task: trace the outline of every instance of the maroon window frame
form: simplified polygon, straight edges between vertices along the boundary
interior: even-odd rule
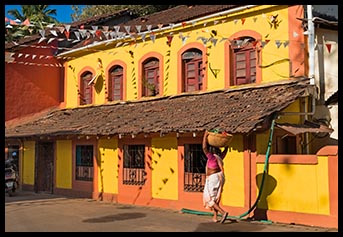
[[[160,94],[159,89],[159,83],[160,85],[159,78],[160,78],[159,71],[159,60],[156,58],[148,58],[143,64],[143,69],[142,90],[142,96],[155,96]]]
[[[254,83],[256,82],[256,75],[257,55],[256,50],[252,43],[253,42],[247,42],[246,44],[242,46],[236,45],[232,47],[233,63],[233,74],[231,82],[232,85],[238,85]],[[240,41],[243,42],[243,40]]]
[[[182,88],[182,92],[187,92],[198,91],[203,89],[203,66],[202,53],[200,50],[196,49],[192,49],[187,51],[182,54],[183,73]]]
[[[110,72],[109,89],[109,95],[108,97],[109,101],[119,100],[123,100],[123,67],[117,65],[113,67]]]
[[[88,72],[83,73],[81,77],[80,94],[80,105],[92,104],[93,90],[93,86],[91,85],[89,85],[89,83],[92,79],[93,78],[93,74],[91,72],[87,71]]]

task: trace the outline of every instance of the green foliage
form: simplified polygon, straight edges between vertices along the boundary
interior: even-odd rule
[[[5,35],[5,42],[14,41],[20,38],[37,33],[41,30],[48,24],[54,23],[56,24],[58,23],[57,19],[52,16],[56,16],[56,9],[48,9],[49,5],[21,5],[21,10],[22,14],[16,9],[12,10],[8,10],[8,14],[12,16],[16,19],[19,19],[22,23],[27,19],[29,19],[31,25],[29,26],[24,25],[20,24],[16,25],[12,25],[12,28],[6,28]]]

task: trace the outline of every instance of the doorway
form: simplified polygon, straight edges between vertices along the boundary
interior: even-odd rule
[[[53,142],[37,142],[36,144],[36,148],[35,177],[35,193],[42,192],[53,194],[53,188],[54,166],[54,146]]]

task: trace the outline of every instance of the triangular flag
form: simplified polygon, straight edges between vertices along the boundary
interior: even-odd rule
[[[241,19],[242,25],[244,25],[246,19],[244,18]]]
[[[28,18],[21,24],[24,25],[29,26],[30,24],[30,22]]]
[[[96,31],[98,28],[98,26],[93,26],[92,24],[91,28],[92,26],[93,31]]]
[[[153,43],[155,43],[156,36],[153,32],[152,34],[151,32],[150,37]]]
[[[130,28],[132,27],[128,26],[124,26],[124,28],[129,35],[130,33]]]
[[[289,41],[285,41],[284,43],[284,47],[287,47],[289,43]]]
[[[118,33],[119,32],[120,26],[114,26],[115,31]]]
[[[141,25],[137,25],[135,26],[138,33],[142,32],[141,31]]]
[[[186,22],[182,22],[182,27],[184,27],[188,24]]]
[[[81,29],[78,30],[78,31],[83,39],[84,38],[88,35],[86,33],[87,31],[88,30]]]
[[[325,44],[329,53],[331,52],[331,44],[327,43]]]
[[[107,32],[109,30],[109,26],[102,26],[105,32]]]
[[[56,39],[54,38],[49,38],[48,43],[47,41],[48,44],[52,42],[52,41]]]
[[[50,33],[57,37],[58,36],[56,31],[54,30],[50,30]]]
[[[69,32],[71,25],[67,24],[69,25],[64,25],[67,32]]]
[[[142,36],[142,41],[145,42],[146,33],[143,33]]]
[[[298,37],[298,33],[294,31],[293,32],[293,36],[294,38]]]
[[[102,36],[102,31],[101,30],[97,30],[96,29],[95,34],[98,38],[102,39],[101,34]]]
[[[69,31],[64,31],[64,35],[65,34],[67,39],[69,39],[70,33]]]
[[[163,26],[163,24],[158,24],[159,31],[160,30],[161,30]]]
[[[80,32],[76,31],[74,33],[78,41],[79,39],[80,41]]]
[[[18,23],[16,21],[12,20],[10,20],[10,24],[13,25],[18,25]]]
[[[152,25],[146,25],[147,30],[150,32],[151,31]]]
[[[47,38],[43,37],[39,39],[38,43],[40,43],[46,39]]]
[[[276,40],[275,42],[277,46],[278,49],[281,45],[282,44],[280,40]]]
[[[44,38],[45,36],[45,30],[39,30],[40,35]]]
[[[219,39],[217,39],[211,39],[212,44],[213,44],[215,47],[218,40]]]
[[[171,44],[173,37],[172,35],[168,35],[167,38],[168,42],[167,40],[167,43],[170,48]]]

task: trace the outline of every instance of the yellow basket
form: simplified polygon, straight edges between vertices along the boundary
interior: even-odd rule
[[[221,133],[217,133],[209,132],[207,133],[209,134],[207,138],[208,144],[217,147],[225,147],[229,146],[229,145],[232,140],[233,136],[232,134],[224,133],[226,134]]]

